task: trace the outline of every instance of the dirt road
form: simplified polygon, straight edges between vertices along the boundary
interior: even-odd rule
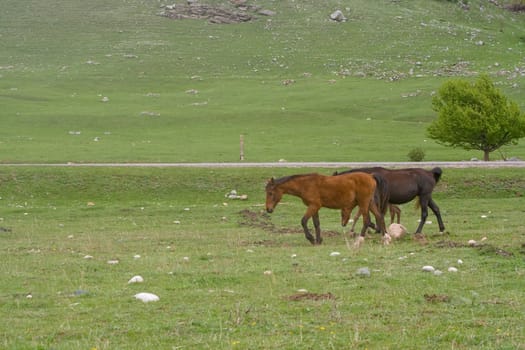
[[[463,161],[459,162],[257,162],[231,162],[215,163],[211,162],[199,163],[76,163],[38,164],[31,164],[27,163],[21,164],[0,164],[0,167],[14,166],[51,167],[176,167],[199,168],[299,168],[351,168],[380,166],[390,168],[406,168],[410,167],[427,168],[432,168],[438,166],[444,168],[525,168],[525,161],[492,161],[488,162],[478,161]]]

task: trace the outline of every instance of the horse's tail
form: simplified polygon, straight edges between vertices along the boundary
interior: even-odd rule
[[[415,209],[420,209],[421,206],[420,197],[418,196],[415,197],[416,200],[414,205]]]
[[[434,177],[436,183],[440,180],[442,173],[442,169],[440,167],[436,167],[431,170],[431,171]]]
[[[384,216],[388,208],[389,198],[389,194],[388,185],[383,176],[377,173],[372,174],[376,182],[376,190],[374,194],[374,199],[381,213],[382,213]]]

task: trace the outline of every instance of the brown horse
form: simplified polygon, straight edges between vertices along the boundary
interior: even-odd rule
[[[442,220],[439,208],[432,198],[432,193],[435,186],[440,179],[442,172],[441,168],[436,167],[431,170],[427,170],[419,168],[395,169],[387,169],[380,167],[373,167],[369,168],[362,168],[333,173],[338,176],[356,172],[362,172],[381,175],[386,183],[388,202],[391,204],[402,204],[412,201],[414,198],[419,197],[419,203],[421,210],[420,222],[415,233],[421,233],[423,227],[426,221],[429,207],[437,217],[440,232],[445,232],[445,227]]]
[[[363,238],[370,221],[369,216],[369,209],[373,213],[383,234],[386,230],[381,210],[373,199],[376,188],[382,188],[383,181],[380,176],[363,173],[352,173],[338,176],[328,176],[317,174],[305,174],[288,176],[276,179],[272,178],[266,184],[266,212],[272,213],[284,194],[292,195],[301,198],[307,209],[301,221],[306,239],[315,245],[322,242],[318,211],[323,207],[342,210],[342,224],[345,225],[348,220],[344,221],[345,216],[349,216],[353,209],[358,205],[363,215],[363,228],[360,234]],[[309,230],[307,223],[311,217],[313,219],[316,235],[315,239]]]

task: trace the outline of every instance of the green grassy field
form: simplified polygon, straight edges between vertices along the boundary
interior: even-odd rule
[[[4,279],[0,292],[1,347],[8,349],[97,349],[181,348],[204,349],[292,349],[331,348],[382,349],[386,348],[523,349],[524,273],[523,170],[446,169],[434,196],[441,209],[448,234],[440,235],[433,215],[424,229],[426,244],[408,237],[384,247],[378,235],[371,233],[360,250],[351,247],[353,240],[339,225],[339,211],[321,209],[321,224],[325,240],[322,246],[314,247],[304,238],[299,222],[305,206],[295,197],[285,197],[271,216],[264,214],[264,184],[267,177],[305,172],[313,169],[187,169],[31,168],[4,168],[1,173],[1,251]],[[402,206],[402,222],[413,233],[419,216],[412,203]],[[145,304],[133,298],[139,291],[158,294],[160,301]],[[246,202],[224,198],[232,189],[249,196]],[[438,276],[420,270],[428,264],[444,272]],[[128,280],[138,274],[146,280],[141,284],[128,284]],[[361,277],[356,271],[367,266],[371,277]],[[472,238],[480,244],[474,248],[468,245]],[[456,267],[458,272],[449,272],[448,267]],[[326,174],[332,170],[314,169]]]
[[[524,17],[482,1],[471,1],[468,11],[449,1],[353,1],[350,5],[337,0],[320,3],[313,1],[257,1],[256,5],[276,12],[272,17],[259,16],[249,23],[214,25],[205,20],[172,20],[160,15],[162,2],[137,0],[101,1],[11,1],[4,1],[0,21],[2,48],[0,52],[0,95],[2,127],[0,131],[1,163],[41,162],[168,162],[237,161],[239,157],[239,136],[244,134],[246,161],[405,161],[410,150],[419,146],[426,151],[426,160],[467,160],[482,153],[449,149],[436,144],[425,136],[426,125],[437,115],[431,109],[431,96],[446,79],[488,73],[505,93],[523,107],[524,35]],[[493,159],[504,157],[525,157],[525,148],[521,144],[493,154]],[[327,18],[334,9],[341,9],[349,19],[346,23],[334,23]],[[212,6],[225,1],[209,1]]]

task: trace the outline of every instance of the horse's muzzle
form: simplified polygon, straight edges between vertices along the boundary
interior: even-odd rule
[[[266,208],[267,213],[272,213],[274,209],[272,208]]]

